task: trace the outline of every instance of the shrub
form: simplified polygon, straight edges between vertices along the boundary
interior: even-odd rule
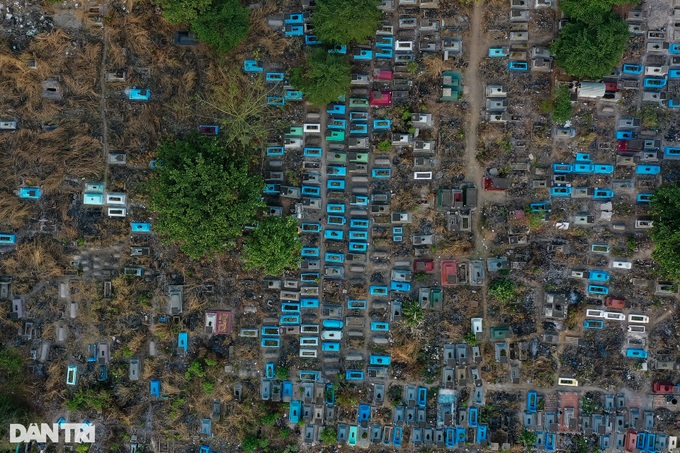
[[[337,435],[337,431],[335,427],[325,427],[320,433],[319,437],[322,442],[327,445],[332,445],[336,443]]]
[[[289,374],[289,369],[286,367],[280,366],[275,369],[275,378],[279,380],[284,380],[288,378],[290,373]]]
[[[516,298],[517,294],[516,290],[515,283],[507,279],[503,278],[499,278],[492,282],[489,287],[488,293],[494,297],[499,301],[503,303],[508,303],[512,301]]]
[[[553,107],[553,120],[558,123],[564,123],[572,118],[573,108],[570,97],[570,89],[566,86],[559,86],[555,95]]]
[[[423,321],[424,316],[423,311],[418,301],[414,301],[404,301],[402,308],[402,316],[405,323],[409,325],[416,325]]]
[[[273,412],[269,412],[262,417],[262,423],[269,426],[274,425],[279,417],[277,413]]]
[[[392,150],[392,145],[390,140],[386,139],[381,141],[380,141],[377,146],[377,150],[381,152],[388,152]]]

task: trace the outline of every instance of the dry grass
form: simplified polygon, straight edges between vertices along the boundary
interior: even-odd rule
[[[48,280],[61,276],[66,266],[63,247],[60,243],[47,236],[40,236],[31,241],[23,242],[17,245],[16,252],[6,258],[2,263],[3,273],[15,276],[15,281],[19,285],[24,284],[28,285],[28,288],[15,288],[17,293],[21,294],[40,281]]]
[[[448,69],[446,62],[445,63],[440,55],[429,55],[423,58],[424,69],[420,76],[424,78],[437,79],[440,77],[442,72]]]
[[[420,348],[419,342],[414,340],[410,335],[410,331],[398,327],[393,330],[392,340],[393,338],[393,343],[389,349],[389,352],[393,361],[407,364],[407,366],[411,366],[415,364]]]
[[[54,236],[63,242],[83,237],[73,214],[73,199],[79,197],[83,181],[101,181],[104,173],[100,103],[105,96],[109,151],[120,150],[128,155],[128,161],[146,165],[154,149],[163,140],[192,129],[202,122],[230,124],[241,121],[240,127],[251,127],[246,132],[258,137],[266,135],[257,129],[269,126],[266,99],[270,89],[261,81],[244,76],[237,64],[225,68],[225,63],[239,60],[239,56],[211,57],[201,45],[190,49],[170,45],[173,33],[179,28],[165,23],[151,2],[126,1],[128,14],[114,8],[109,12],[104,40],[83,34],[72,36],[61,30],[35,37],[24,52],[17,55],[0,49],[0,86],[3,90],[0,112],[20,119],[19,131],[0,135],[0,208],[1,228],[36,230],[40,216],[45,215],[59,227]],[[212,394],[205,394],[200,379],[187,383],[182,372],[176,371],[180,358],[175,356],[170,367],[165,354],[174,352],[176,329],[171,324],[137,325],[146,308],[139,305],[139,291],[150,291],[156,281],[113,279],[114,297],[103,300],[100,281],[90,281],[86,275],[73,284],[80,311],[77,320],[68,320],[70,339],[49,363],[43,386],[48,399],[45,410],[55,409],[73,393],[64,384],[67,362],[82,353],[86,342],[102,341],[115,335],[121,344],[112,343],[111,375],[127,373],[124,347],[143,360],[142,379],[161,378],[163,393],[175,398],[192,390],[191,408],[202,416],[209,416],[213,398],[227,403],[233,400],[233,390],[226,385],[221,362],[207,371],[215,386]],[[27,295],[38,282],[62,277],[69,267],[63,243],[49,237],[29,234],[22,238],[15,251],[3,258],[0,272],[14,276],[13,292]],[[279,7],[273,1],[252,11],[252,31],[246,43],[236,50],[252,56],[253,48],[268,58],[282,58],[290,43],[271,30],[266,19]],[[127,426],[138,426],[148,408],[148,388],[140,383],[128,385],[124,380],[110,389],[115,403],[104,414]],[[239,437],[259,424],[264,410],[247,397],[245,402],[223,410],[224,419],[213,427],[216,433]],[[88,244],[102,248],[129,240],[129,223],[105,218],[97,222],[99,237],[87,237]],[[148,173],[117,168],[108,172],[107,189],[134,193],[133,186]],[[186,263],[170,249],[163,259],[188,276],[187,285],[200,283],[206,273],[205,263]],[[159,417],[153,430],[170,432],[188,438],[196,426]],[[21,184],[39,185],[45,194],[37,204],[18,199],[13,193]],[[153,101],[146,103],[130,103],[122,93],[126,86],[150,87]],[[104,46],[106,71],[126,70],[125,83],[107,83],[103,94],[99,85]],[[64,301],[55,299],[43,332],[46,338],[55,338],[56,318],[64,309]],[[44,80],[56,78],[65,97],[60,102],[42,98]],[[203,311],[206,301],[190,291],[184,296],[187,313]],[[230,256],[211,263],[210,271],[215,277],[237,267]],[[239,359],[259,359],[260,349],[245,344],[236,348]],[[147,357],[150,338],[157,340],[158,359]],[[79,375],[79,386],[95,380],[92,373]],[[40,126],[46,122],[58,125],[57,129],[46,133]],[[28,68],[28,60],[36,60],[37,69]],[[197,100],[203,98],[216,105],[209,106]],[[235,83],[236,92],[224,88]],[[158,404],[164,413],[169,404]],[[162,300],[156,310],[164,312]],[[134,215],[145,215],[137,209]]]
[[[271,1],[258,8],[252,9],[250,19],[251,28],[242,53],[246,53],[250,51],[252,47],[263,49],[270,57],[278,57],[282,56],[289,44],[289,40],[283,38],[268,25],[268,17],[275,13],[278,9],[276,3]]]

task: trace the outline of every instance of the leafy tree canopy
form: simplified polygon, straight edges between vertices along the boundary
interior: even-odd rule
[[[362,42],[374,36],[382,16],[382,12],[378,8],[379,0],[318,0],[316,7],[312,15],[312,22],[315,33],[323,43],[346,45],[354,42]]]
[[[680,185],[665,185],[656,189],[652,198],[651,209],[654,220],[651,237],[655,247],[653,257],[659,266],[659,272],[662,277],[680,281]]]
[[[631,0],[561,0],[559,5],[566,16],[573,20],[585,22],[593,24],[602,22],[608,13],[612,11],[612,6],[631,3]]]
[[[296,219],[290,216],[286,217],[270,216],[261,221],[251,235],[247,239],[243,251],[246,269],[262,269],[267,275],[281,275],[285,269],[295,267],[300,260],[301,244]]]
[[[565,25],[551,47],[557,63],[570,75],[580,78],[599,78],[609,73],[619,62],[627,45],[629,34],[627,24],[611,12],[603,16],[602,22],[596,25],[590,25],[585,22],[570,22]]]
[[[249,10],[241,5],[240,0],[157,0],[163,11],[163,15],[168,22],[176,24],[184,23],[189,24],[199,40],[213,47],[219,52],[226,53],[245,39],[248,33],[250,25],[249,20]]]
[[[291,80],[294,85],[305,94],[308,101],[315,105],[324,105],[337,100],[341,96],[348,92],[351,81],[351,71],[349,63],[342,55],[328,54],[324,49],[317,49],[307,55],[307,59],[304,65],[291,71]]]
[[[252,78],[243,72],[241,67],[230,66],[230,67],[216,66],[210,75],[210,91],[200,100],[215,111],[210,115],[220,118],[220,137],[226,142],[235,142],[244,145],[255,143],[261,144],[265,141],[271,128],[275,127],[271,108],[266,102],[269,95],[273,94],[274,88],[265,85],[264,77]]]
[[[213,47],[220,53],[227,53],[246,38],[250,28],[249,17],[249,10],[243,7],[238,0],[221,0],[207,12],[202,14],[198,14],[196,18],[191,21],[191,27],[199,40]]]
[[[261,195],[264,185],[261,177],[249,174],[248,150],[233,145],[227,150],[217,139],[193,134],[185,139],[160,145],[158,152],[159,168],[150,185],[150,208],[157,216],[155,227],[160,234],[169,240],[178,243],[181,250],[193,259],[231,249],[234,243],[242,234],[244,225],[254,222],[257,211],[262,207]]]

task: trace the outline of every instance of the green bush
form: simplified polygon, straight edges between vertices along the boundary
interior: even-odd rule
[[[508,303],[512,301],[517,297],[516,284],[510,280],[504,278],[500,278],[493,281],[490,285],[488,291],[489,295],[493,296],[499,301],[503,303]]]
[[[405,323],[409,325],[416,325],[423,321],[424,316],[423,311],[418,301],[408,300],[410,301],[404,301],[402,307],[402,317]]]
[[[335,427],[325,427],[320,433],[319,437],[322,443],[329,445],[334,445],[337,440],[337,431]]]
[[[553,120],[558,123],[564,123],[571,119],[573,114],[573,107],[571,101],[569,88],[566,86],[560,86],[557,90],[555,96],[553,106]]]
[[[279,417],[278,413],[273,412],[269,412],[262,417],[262,422],[265,426],[266,425],[270,426],[275,424]]]
[[[72,399],[68,401],[66,405],[69,411],[75,412],[78,411],[85,411],[94,409],[101,412],[103,409],[111,404],[111,396],[107,391],[103,390],[86,389],[86,390],[81,389],[77,393],[73,395]]]
[[[255,435],[249,435],[244,438],[244,439],[242,443],[242,447],[245,452],[253,452],[255,449],[260,448],[260,439]]]
[[[174,24],[187,23],[191,23],[201,14],[205,14],[212,8],[212,0],[159,0],[157,3],[161,6],[164,18],[169,22]]]
[[[377,146],[377,150],[381,152],[388,152],[392,150],[392,145],[390,140],[389,139],[385,139],[385,140],[380,141]]]
[[[284,380],[288,378],[290,373],[288,368],[286,367],[280,366],[275,368],[275,378],[279,380]]]
[[[518,441],[526,447],[532,447],[535,445],[537,437],[536,433],[524,429],[520,435]]]
[[[0,350],[0,373],[8,376],[19,374],[23,370],[24,362],[23,358],[17,350],[13,348],[8,348]]]
[[[193,375],[199,378],[203,378],[206,374],[200,361],[194,359],[190,365],[185,373],[185,379],[190,380]]]
[[[472,346],[476,346],[478,343],[478,341],[475,334],[470,331],[468,331],[465,335],[463,339],[468,345]]]

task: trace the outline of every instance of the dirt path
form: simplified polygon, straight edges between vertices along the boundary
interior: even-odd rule
[[[107,184],[108,180],[108,129],[106,114],[106,60],[107,50],[106,27],[105,24],[102,30],[102,55],[100,67],[100,81],[99,79],[101,93],[100,94],[99,110],[102,126],[102,149],[104,162],[105,164],[104,183]]]
[[[327,126],[328,116],[324,110],[322,109],[319,121],[321,134],[320,147],[322,148],[323,156],[321,160],[319,171],[320,175],[320,189],[322,213],[327,209],[327,161],[329,150],[325,132]],[[319,256],[323,258],[326,252],[325,245],[325,241],[322,236],[319,245]],[[318,281],[319,294],[323,296],[323,285],[324,279],[322,276]],[[322,214],[320,219],[324,232],[327,227],[326,220],[327,217]],[[321,276],[325,275],[323,268],[319,270]],[[318,313],[321,314],[321,307],[319,307]]]
[[[484,241],[480,226],[481,208],[487,200],[487,195],[482,188],[482,178],[485,170],[476,158],[477,150],[477,131],[480,119],[483,97],[483,87],[478,74],[478,68],[486,50],[486,42],[483,36],[482,29],[484,10],[483,2],[475,0],[471,23],[471,31],[468,45],[470,50],[468,65],[464,75],[464,84],[467,88],[466,94],[469,107],[466,122],[465,172],[467,181],[474,182],[478,189],[478,208],[473,213],[472,222],[474,230],[475,246],[474,257],[486,257],[488,249]],[[483,317],[487,318],[487,301],[486,286],[482,290],[482,299]]]
[[[464,84],[467,88],[466,92],[467,100],[469,106],[466,131],[465,166],[466,180],[475,183],[479,189],[481,188],[483,169],[476,158],[477,138],[477,130],[480,118],[482,99],[482,86],[478,74],[478,68],[486,45],[482,38],[483,7],[482,2],[474,2],[474,6],[471,23],[471,31],[469,41],[469,57],[468,66],[464,74]],[[473,215],[473,224],[475,231],[475,255],[483,254],[484,244],[479,229],[480,210],[478,208]],[[479,205],[482,205],[484,197],[481,189],[479,194]]]

